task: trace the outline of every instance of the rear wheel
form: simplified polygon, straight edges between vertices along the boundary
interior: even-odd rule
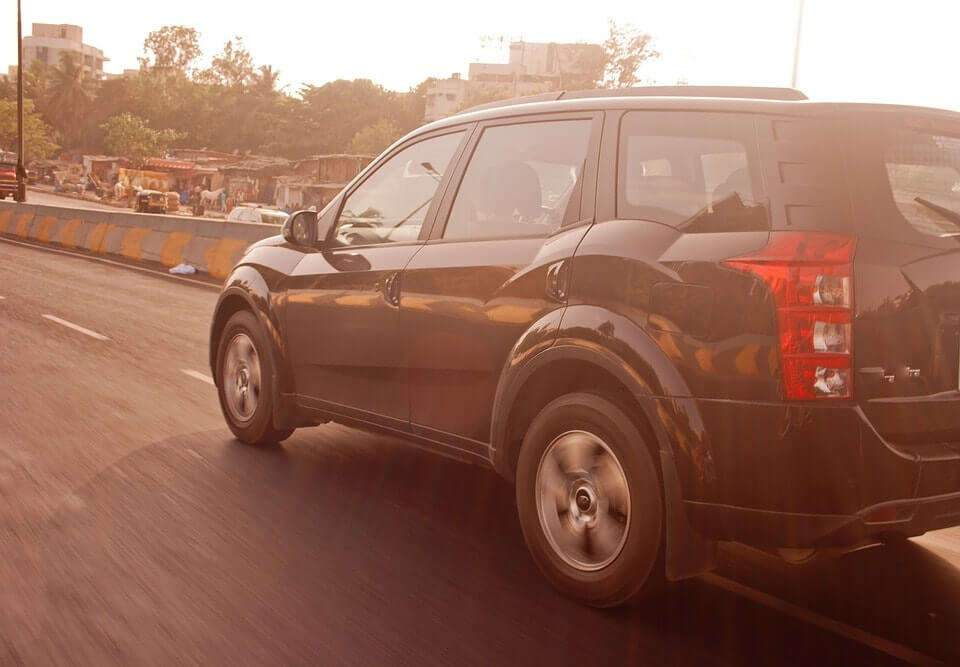
[[[642,591],[651,590],[662,580],[661,540],[663,519],[662,496],[656,466],[640,431],[618,406],[606,398],[588,392],[564,395],[548,404],[531,423],[523,442],[517,465],[517,501],[522,531],[535,562],[553,585],[566,595],[593,606],[604,607],[622,604]]]
[[[272,357],[261,328],[254,315],[247,311],[238,311],[228,321],[218,344],[217,363],[217,388],[222,411],[230,429],[240,441],[250,444],[264,444],[280,442],[292,434],[293,429],[278,430],[273,427],[273,408],[276,397],[275,375]]]

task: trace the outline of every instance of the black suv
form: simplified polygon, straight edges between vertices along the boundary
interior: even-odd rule
[[[515,483],[520,523],[532,555],[550,581],[567,594],[594,606],[618,605],[659,579],[679,580],[712,567],[718,540],[746,542],[798,561],[823,548],[852,548],[960,524],[960,114],[912,107],[813,103],[791,90],[682,88],[553,94],[463,113],[425,126],[392,145],[319,213],[303,210],[290,217],[281,236],[254,243],[227,280],[212,323],[210,360],[225,417],[235,436],[246,443],[279,442],[296,428],[330,421],[394,434],[435,450],[485,464]]]

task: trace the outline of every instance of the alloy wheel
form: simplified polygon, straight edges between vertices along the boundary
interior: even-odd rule
[[[597,435],[581,430],[572,430],[557,436],[544,451],[537,471],[536,486],[537,509],[542,530],[554,552],[568,565],[580,571],[588,572],[600,570],[612,563],[620,553],[626,541],[630,519],[631,506],[629,489],[623,468],[610,447]]]

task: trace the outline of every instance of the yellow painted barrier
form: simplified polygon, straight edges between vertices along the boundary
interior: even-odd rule
[[[251,243],[278,233],[279,229],[271,226],[240,223],[221,223],[213,225],[206,221],[158,216],[145,216],[126,213],[50,207],[0,202],[0,235],[30,239],[46,244],[56,244],[69,249],[84,249],[94,253],[117,256],[140,262],[158,262],[164,266],[172,267],[188,261],[198,270],[218,279],[228,276],[235,262]],[[503,320],[512,321],[514,308],[505,308],[495,311]]]
[[[170,232],[164,241],[160,251],[161,262],[164,266],[173,267],[183,262],[183,251],[186,244],[195,236],[186,232]]]
[[[75,218],[69,220],[65,225],[61,231],[60,240],[61,245],[68,248],[75,248],[78,246],[77,235],[83,223],[80,219]]]
[[[207,271],[211,276],[219,278],[226,278],[229,274],[233,266],[234,257],[244,250],[250,243],[249,241],[227,238],[220,238],[205,254],[205,259]]]
[[[128,229],[121,242],[121,254],[126,258],[136,260],[142,260],[142,240],[152,231],[148,228],[138,227]]]
[[[53,216],[46,216],[40,220],[38,228],[36,238],[39,241],[46,243],[50,243],[50,227],[57,218]]]
[[[115,226],[101,221],[90,233],[87,240],[87,246],[90,251],[101,253],[105,252],[104,243],[107,233]]]
[[[17,215],[15,222],[15,234],[22,238],[26,238],[29,224],[33,219],[35,215],[28,213]]]

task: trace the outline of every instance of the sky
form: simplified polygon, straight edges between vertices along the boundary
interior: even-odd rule
[[[479,4],[444,1],[370,2],[307,2],[287,0],[253,3],[183,0],[166,0],[153,11],[150,4],[65,0],[22,0],[25,36],[34,22],[78,24],[84,28],[84,42],[106,51],[108,73],[136,67],[146,33],[165,25],[181,24],[198,28],[207,61],[230,38],[242,36],[257,65],[268,64],[281,71],[281,81],[294,93],[302,83],[320,84],[339,78],[368,78],[394,90],[407,90],[425,78],[466,71],[470,62],[506,62],[510,40],[602,43],[608,32],[608,20],[632,24],[651,35],[662,58],[642,71],[647,83],[672,84],[681,78],[692,85],[722,84],[788,86],[792,73],[799,0],[594,0],[587,2],[484,0]],[[886,102],[941,107],[960,111],[960,90],[955,73],[960,22],[960,0],[806,0],[797,86],[814,100]],[[16,0],[0,0],[0,68],[16,62]]]

